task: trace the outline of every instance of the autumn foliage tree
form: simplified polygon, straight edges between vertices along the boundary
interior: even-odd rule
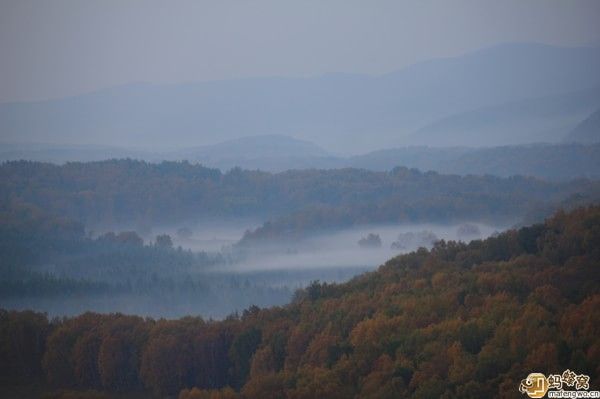
[[[519,397],[518,382],[532,372],[559,373],[568,368],[591,376],[591,388],[597,389],[600,376],[600,321],[597,310],[600,305],[600,206],[559,213],[545,223],[503,233],[491,238],[464,243],[440,242],[430,251],[424,249],[392,259],[375,271],[355,278],[344,284],[313,284],[297,294],[291,305],[266,310],[254,307],[219,322],[190,317],[177,320],[151,320],[117,314],[105,315],[87,313],[77,317],[48,321],[46,316],[31,312],[0,312],[0,367],[3,386],[39,379],[54,388],[94,389],[106,392],[134,392],[176,396],[181,399],[256,398],[392,398],[397,397],[440,398]]]

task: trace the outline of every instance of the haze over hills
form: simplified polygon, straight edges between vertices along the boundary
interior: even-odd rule
[[[198,162],[225,170],[238,166],[253,169],[265,169],[264,166],[269,166],[266,170],[278,169],[309,168],[311,160],[317,159],[321,160],[333,159],[332,155],[322,148],[311,142],[281,135],[262,135],[229,140],[216,144],[203,146],[177,151],[164,155],[164,159],[181,159]]]
[[[127,158],[158,162],[162,160],[186,160],[226,170],[236,166],[259,169],[272,170],[269,166],[265,169],[265,165],[278,165],[284,169],[290,169],[295,161],[299,162],[299,168],[308,167],[307,161],[314,158],[326,159],[332,156],[329,152],[311,142],[281,135],[261,135],[228,140],[216,144],[193,147],[174,151],[151,151],[128,147],[121,147],[98,145],[56,145],[45,143],[32,143],[28,144],[12,143],[0,143],[0,161],[27,160],[56,163],[72,162],[97,161],[109,159],[123,159]]]
[[[571,144],[530,144],[517,146],[502,146],[482,148],[449,147],[443,148],[419,147],[409,147],[377,151],[360,156],[349,157],[346,162],[349,166],[374,170],[389,170],[400,164],[409,167],[446,173],[462,175],[479,175],[486,174],[504,177],[517,175],[532,176],[553,180],[560,180],[580,177],[595,178],[600,178],[600,144],[591,145]]]
[[[571,93],[561,94],[517,101],[475,109],[445,117],[419,129],[408,138],[409,142],[415,144],[439,146],[454,146],[458,145],[479,146],[496,146],[522,144],[528,144],[534,142],[560,142],[568,132],[600,106],[600,87]]]
[[[277,1],[147,1],[0,0],[0,399],[247,399],[520,398],[538,396],[542,372],[549,396],[600,396],[600,0]]]
[[[132,84],[67,98],[29,103],[8,103],[0,105],[0,129],[4,142],[39,142],[106,145],[138,147],[153,151],[211,144],[245,136],[272,134],[290,135],[341,152],[354,153],[404,145],[411,133],[443,117],[476,109],[523,100],[588,90],[600,86],[600,48],[571,48],[534,44],[505,44],[451,58],[431,60],[382,76],[333,74],[310,78],[263,78],[219,81],[173,85]],[[516,144],[509,140],[501,144]],[[465,145],[460,140],[454,145]],[[521,137],[517,143],[527,141]],[[428,145],[438,144],[433,140]]]
[[[26,160],[55,163],[60,163],[78,161],[98,161],[108,159],[121,159],[125,158],[144,159],[154,159],[152,153],[147,151],[142,151],[129,148],[98,145],[59,145],[44,143],[30,143],[26,144],[18,143],[0,143],[0,161],[22,160]]]
[[[565,141],[569,142],[592,143],[600,143],[600,109],[598,109],[590,115],[584,120],[580,123],[570,132]]]
[[[226,141],[218,144],[162,153],[123,148],[99,146],[70,146],[58,147],[45,144],[32,145],[33,149],[14,144],[2,145],[9,150],[0,151],[0,161],[29,160],[56,163],[94,161],[109,159],[137,159],[155,163],[164,160],[180,161],[185,160],[226,171],[238,166],[244,169],[278,172],[289,170],[344,168],[348,167],[379,171],[388,171],[400,166],[422,170],[462,175],[477,174],[486,174],[504,177],[516,175],[532,176],[552,180],[563,180],[582,177],[596,179],[600,177],[600,144],[563,143],[559,144],[535,144],[478,148],[466,147],[437,147],[415,146],[385,149],[347,157],[332,154],[313,143],[280,135],[264,135]]]

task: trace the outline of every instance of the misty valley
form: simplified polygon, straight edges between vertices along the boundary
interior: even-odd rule
[[[147,0],[0,0],[0,399],[438,399],[600,397],[600,32],[600,0],[275,1]]]
[[[385,172],[361,169],[306,169],[275,173],[234,168],[225,172],[185,161],[153,163],[128,159],[93,162],[72,162],[61,165],[16,160],[0,165],[1,258],[0,305],[7,309],[33,309],[54,316],[73,316],[87,311],[128,313],[159,318],[178,318],[192,313],[208,319],[223,319],[253,306],[265,307],[286,305],[313,283],[342,283],[365,272],[372,271],[391,258],[423,248],[430,249],[443,242],[466,242],[485,239],[508,229],[546,217],[559,208],[573,208],[600,198],[600,183],[585,179],[552,182],[529,177],[458,176],[398,167]]]
[[[48,254],[35,266],[25,271],[14,271],[14,276],[1,282],[0,307],[8,309],[31,309],[46,312],[51,316],[75,315],[88,311],[107,313],[116,312],[155,317],[176,318],[192,313],[208,318],[220,319],[253,306],[266,307],[285,304],[291,301],[296,291],[315,282],[342,282],[367,271],[371,271],[392,257],[424,247],[429,249],[439,240],[467,240],[484,238],[505,228],[471,224],[449,225],[420,224],[416,225],[380,225],[364,226],[327,233],[316,232],[300,240],[239,246],[239,242],[248,226],[233,227],[231,222],[212,222],[184,228],[162,230],[154,227],[156,238],[142,237],[134,232],[104,233],[82,241],[79,248],[68,246],[58,253]],[[379,239],[375,245],[360,244],[370,233]]]
[[[578,177],[545,171],[558,178],[529,175],[455,174],[397,166],[390,168],[317,168],[270,171],[234,168],[223,170],[188,161],[146,161],[127,158],[84,162],[49,163],[27,160],[0,163],[0,391],[9,398],[97,398],[144,397],[194,399],[353,397],[405,397],[436,398],[446,391],[458,398],[474,389],[485,396],[510,396],[512,384],[497,386],[498,374],[509,380],[545,363],[545,358],[531,357],[532,350],[546,351],[553,368],[571,368],[593,375],[596,359],[595,311],[598,305],[599,214],[600,182],[593,177],[599,170],[583,161],[570,170]],[[542,156],[525,158],[515,153],[517,169],[531,161],[543,169]],[[476,383],[457,373],[464,368],[475,370]],[[505,349],[512,341],[520,344],[514,351]],[[582,146],[583,151],[596,151],[595,147]]]

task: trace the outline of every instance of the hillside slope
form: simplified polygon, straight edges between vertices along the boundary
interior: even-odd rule
[[[586,118],[580,123],[570,132],[565,141],[569,142],[590,143],[600,143],[600,108]]]
[[[417,130],[408,140],[413,144],[426,144],[434,146],[499,146],[511,144],[526,144],[539,142],[554,143],[562,141],[566,133],[575,127],[584,118],[600,106],[600,88],[577,92],[524,100],[480,108],[445,117]]]
[[[108,226],[150,227],[162,224],[175,225],[208,218],[248,216],[274,220],[279,217],[288,217],[270,227],[282,228],[311,227],[335,228],[354,224],[387,223],[474,221],[515,221],[536,206],[555,203],[575,194],[586,195],[599,192],[600,182],[577,180],[556,183],[522,177],[500,178],[489,176],[456,176],[398,168],[388,172],[375,172],[358,169],[311,170],[271,173],[234,169],[226,173],[185,162],[164,162],[156,164],[130,160],[112,160],[103,162],[69,163],[61,166],[32,162],[11,162],[0,164],[0,208],[18,203],[31,204],[52,215],[69,218],[84,223],[87,229]]]
[[[0,312],[0,367],[3,387],[36,380],[58,388],[99,389],[108,392],[152,392],[158,397],[180,393],[181,399],[212,398],[348,398],[390,398],[394,397],[439,398],[522,397],[518,390],[519,382],[533,371],[553,375],[567,369],[590,375],[590,389],[598,389],[600,374],[600,324],[597,309],[600,304],[600,206],[557,214],[542,224],[513,230],[485,240],[468,243],[440,242],[430,251],[424,249],[392,259],[378,269],[340,285],[314,284],[296,294],[294,302],[288,306],[263,310],[252,308],[218,323],[191,317],[175,320],[152,320],[118,314],[106,315],[88,313],[78,317],[50,322],[42,315],[29,312]],[[203,389],[221,389],[209,393]]]
[[[432,147],[410,147],[382,150],[348,158],[340,162],[352,167],[384,171],[399,166],[414,168],[424,171],[432,170],[441,173],[449,173],[461,175],[491,175],[505,177],[519,175],[536,177],[551,180],[561,180],[582,177],[597,179],[600,175],[600,145],[564,144],[535,144],[515,146],[506,146],[479,148],[451,147],[440,148]]]

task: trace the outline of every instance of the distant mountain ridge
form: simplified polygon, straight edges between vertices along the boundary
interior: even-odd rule
[[[566,138],[565,141],[569,142],[590,143],[600,143],[600,108],[599,108],[580,123],[572,130]]]
[[[528,144],[534,142],[560,142],[569,131],[600,106],[600,87],[580,91],[523,100],[480,108],[445,117],[430,124],[420,129],[410,136],[409,141],[414,144],[441,146],[451,146],[457,143],[488,147],[515,144]]]
[[[505,44],[451,58],[427,61],[389,74],[378,76],[335,74],[311,78],[261,78],[207,82],[179,85],[134,84],[63,99],[26,103],[0,104],[0,140],[5,142],[26,141],[44,141],[83,144],[91,143],[138,147],[153,151],[180,146],[192,147],[241,137],[268,134],[281,134],[315,142],[319,146],[341,152],[354,153],[406,145],[409,134],[444,117],[479,108],[528,99],[580,91],[600,86],[600,48],[566,48],[535,44]],[[469,145],[456,139],[452,145]]]

